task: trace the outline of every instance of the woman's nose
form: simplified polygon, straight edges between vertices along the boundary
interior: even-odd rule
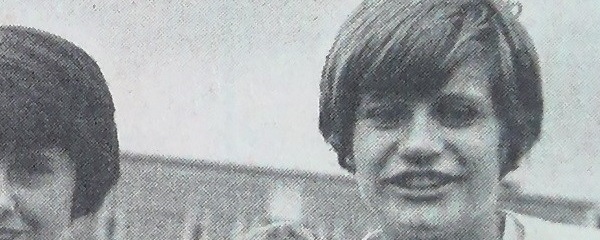
[[[439,128],[439,126],[429,114],[425,111],[421,110],[422,111],[416,111],[407,130],[405,130],[405,134],[400,143],[400,149],[399,149],[402,159],[414,165],[425,165],[430,164],[439,158],[443,150],[443,140],[442,133]]]

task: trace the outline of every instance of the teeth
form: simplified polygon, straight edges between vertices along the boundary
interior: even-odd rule
[[[452,182],[453,179],[434,175],[422,175],[420,176],[416,176],[400,178],[400,179],[396,178],[395,181],[391,182],[392,184],[397,185],[404,188],[415,189],[435,188]]]
[[[425,176],[421,177],[416,177],[407,179],[406,184],[408,186],[412,188],[424,188],[431,187],[437,185],[441,183],[440,179],[430,176]]]
[[[438,188],[451,183],[455,181],[459,181],[459,177],[454,177],[450,175],[437,173],[414,173],[408,172],[406,173],[400,174],[386,180],[385,179],[385,183],[397,186],[402,188],[409,189],[425,189]]]

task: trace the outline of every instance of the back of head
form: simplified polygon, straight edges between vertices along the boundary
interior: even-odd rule
[[[73,219],[96,212],[102,204],[104,198],[119,176],[118,156],[119,152],[116,127],[114,120],[114,105],[106,82],[97,64],[85,51],[68,41],[55,35],[31,28],[16,26],[0,26],[0,101],[4,101],[0,106],[0,127],[4,134],[0,138],[2,146],[13,145],[18,148],[29,148],[55,146],[64,148],[76,166],[76,183],[71,214]]]

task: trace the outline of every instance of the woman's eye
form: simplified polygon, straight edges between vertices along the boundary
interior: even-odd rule
[[[25,165],[17,167],[16,169],[21,172],[26,173],[30,175],[36,175],[48,174],[52,172],[50,168],[47,166],[43,164],[31,164],[29,165]]]
[[[31,156],[20,156],[15,159],[15,162],[9,165],[8,174],[10,179],[14,182],[18,184],[28,186],[32,186],[39,182],[42,177],[53,173],[51,166],[45,161],[38,159],[41,157]]]
[[[481,114],[479,110],[471,103],[467,101],[458,99],[446,99],[446,100],[439,102],[436,106],[434,110],[434,114],[438,120],[443,126],[451,128],[462,128],[470,126],[479,118]]]
[[[411,113],[407,107],[401,106],[396,106],[394,107],[381,107],[368,110],[366,114],[366,118],[370,120],[377,128],[386,129],[391,129],[396,128],[400,126],[411,118]]]

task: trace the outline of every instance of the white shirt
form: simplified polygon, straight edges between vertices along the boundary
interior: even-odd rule
[[[506,218],[506,222],[503,240],[600,240],[600,230],[598,229],[550,222],[538,218],[509,212],[507,212]]]
[[[577,226],[550,222],[537,218],[506,211],[506,218],[505,227],[503,235],[503,240],[600,240],[600,229],[588,228]],[[376,231],[368,234],[362,240],[376,240],[380,237],[381,231]]]

